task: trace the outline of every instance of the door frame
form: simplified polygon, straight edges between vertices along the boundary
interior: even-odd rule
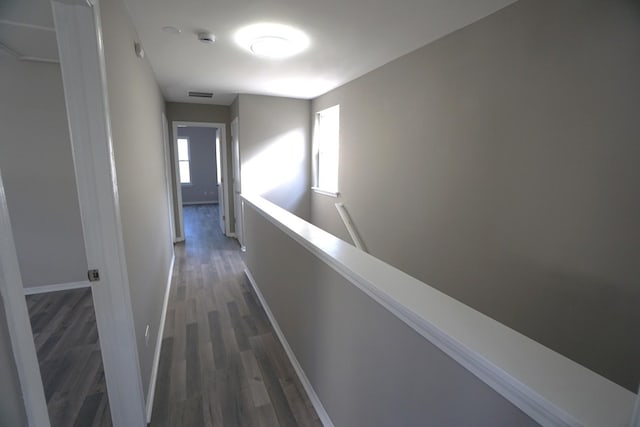
[[[177,219],[179,227],[176,234],[176,242],[184,241],[184,227],[182,197],[182,188],[179,179],[179,165],[177,144],[179,127],[199,127],[216,128],[219,132],[218,136],[220,139],[221,162],[220,163],[222,169],[221,174],[222,182],[221,186],[222,192],[222,201],[224,205],[225,229],[224,233],[227,237],[231,233],[229,221],[229,192],[227,186],[228,169],[227,160],[227,143],[226,124],[222,123],[210,122],[176,121],[172,121],[173,141],[172,148],[174,163],[174,187],[176,195],[175,206],[178,214]],[[219,195],[219,201],[221,200]]]
[[[99,270],[99,280],[92,282],[92,292],[113,425],[146,426],[146,408],[137,346],[123,238],[111,127],[100,14],[99,0],[52,0],[58,46],[80,210],[88,268]]]
[[[242,172],[240,156],[239,129],[239,120],[236,116],[231,123],[231,142],[232,164],[232,187],[234,206],[234,224],[235,236],[237,239],[243,252],[246,250],[244,239],[244,220],[243,201],[241,196],[242,188]],[[237,178],[235,173],[237,168]]]
[[[88,269],[98,270],[100,276],[91,286],[111,414],[114,425],[137,427],[146,426],[145,405],[130,296],[120,217],[108,104],[99,0],[52,0],[51,4],[54,18],[78,196]],[[0,180],[0,288],[6,303],[5,310],[29,427],[50,426],[50,422],[18,264],[4,189]]]
[[[29,427],[50,426],[48,411],[33,335],[27,307],[9,214],[2,177],[0,172],[0,293],[2,297],[11,345],[22,393],[23,403]]]
[[[163,152],[165,164],[164,170],[165,176],[165,182],[167,194],[168,208],[168,213],[170,228],[171,245],[176,242],[177,237],[175,223],[173,187],[172,183],[171,172],[170,146],[169,127],[165,111],[164,113],[163,111],[161,116],[163,131]]]

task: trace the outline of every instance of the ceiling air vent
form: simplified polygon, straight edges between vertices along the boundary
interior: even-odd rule
[[[209,92],[189,91],[188,94],[189,97],[204,98],[211,98],[213,97],[213,93]]]

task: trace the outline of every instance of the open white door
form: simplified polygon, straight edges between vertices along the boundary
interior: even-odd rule
[[[243,208],[241,196],[241,173],[239,147],[238,124],[238,118],[235,118],[231,123],[232,151],[233,175],[233,192],[235,221],[235,230],[236,236],[243,251],[245,248],[243,234]]]

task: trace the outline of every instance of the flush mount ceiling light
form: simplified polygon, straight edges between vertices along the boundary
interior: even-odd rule
[[[257,56],[274,59],[279,59],[292,56],[302,51],[308,47],[309,43],[309,39],[302,31],[286,25],[270,23],[260,23],[247,26],[241,29],[236,33],[235,38],[236,42],[242,47]]]

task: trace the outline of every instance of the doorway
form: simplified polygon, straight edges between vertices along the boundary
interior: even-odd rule
[[[173,133],[174,177],[176,200],[176,220],[175,241],[179,242],[185,239],[183,205],[196,205],[217,204],[219,213],[217,219],[218,224],[224,235],[232,236],[229,218],[229,196],[226,182],[227,170],[227,150],[226,125],[221,123],[174,121],[172,125]]]
[[[233,181],[232,186],[233,190],[234,212],[234,218],[236,234],[242,251],[246,250],[244,239],[243,203],[241,196],[242,191],[241,186],[241,177],[240,154],[238,128],[238,118],[236,117],[231,123],[232,153],[232,162],[233,168],[232,175]]]
[[[47,43],[40,43],[34,34],[34,45],[46,44],[55,56],[48,55],[36,61],[30,58],[26,45],[12,47],[16,52],[1,57],[11,67],[16,67],[15,78],[2,79],[10,84],[3,87],[3,104],[12,107],[1,114],[4,133],[15,127],[18,137],[8,137],[22,144],[2,144],[2,150],[15,150],[11,156],[0,155],[7,185],[0,180],[0,291],[9,339],[0,341],[0,347],[12,349],[14,365],[0,367],[19,380],[3,385],[8,396],[22,396],[23,414],[17,424],[47,427],[56,422],[49,414],[45,390],[45,373],[38,361],[31,320],[45,343],[62,350],[72,347],[78,336],[89,338],[90,346],[76,351],[90,355],[92,369],[71,375],[55,374],[50,383],[96,391],[94,399],[66,403],[76,409],[61,409],[60,414],[76,412],[75,421],[65,414],[60,425],[75,425],[79,414],[101,405],[108,413],[104,391],[90,388],[95,384],[76,382],[103,377],[113,425],[142,426],[146,418],[145,405],[122,239],[112,142],[106,88],[99,5],[85,2],[39,1],[12,1],[13,5],[46,20],[42,35]],[[47,329],[47,321],[29,317],[24,287],[40,287],[43,293],[54,293],[80,287],[84,292],[78,299],[82,315],[88,322],[51,317],[50,321],[77,332],[65,338],[52,329]],[[10,24],[23,30],[35,27],[27,20]],[[42,299],[29,302],[33,309],[50,304]],[[66,295],[57,299],[66,304],[73,298]],[[105,375],[97,374],[100,359]],[[48,359],[52,364],[67,365],[74,362],[54,362]],[[24,99],[34,99],[35,106],[27,104]],[[64,392],[58,395],[60,405],[64,399]],[[48,232],[36,232],[43,227],[48,227]],[[30,151],[21,156],[19,150]]]

